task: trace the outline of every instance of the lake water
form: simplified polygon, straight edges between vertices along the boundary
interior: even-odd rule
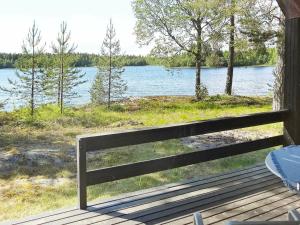
[[[162,96],[165,95],[194,95],[195,79],[195,68],[181,68],[165,69],[164,67],[156,66],[145,66],[141,67],[126,67],[122,78],[127,82],[128,90],[124,97]],[[254,96],[263,96],[271,94],[270,85],[273,84],[274,78],[272,74],[273,67],[240,67],[234,69],[233,93],[237,95]],[[207,87],[210,95],[223,94],[225,88],[227,68],[206,68],[202,70],[202,81]],[[93,67],[88,67],[81,70],[86,73],[86,78],[88,82],[76,88],[81,97],[72,101],[72,104],[84,104],[90,102],[89,90],[94,79],[97,69]],[[16,77],[14,69],[2,69],[0,72],[0,85],[6,87],[8,84],[7,78],[13,79]],[[9,104],[6,106],[6,110],[9,110],[20,104],[16,101],[11,100]],[[1,92],[0,98],[0,102],[4,100],[9,96]]]

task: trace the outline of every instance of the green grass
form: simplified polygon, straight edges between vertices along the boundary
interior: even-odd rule
[[[215,96],[198,103],[189,97],[156,97],[118,103],[114,104],[112,108],[108,109],[104,106],[86,106],[75,108],[67,108],[64,115],[60,115],[59,110],[56,106],[44,106],[39,108],[34,120],[29,116],[27,108],[10,113],[0,112],[0,151],[3,153],[18,154],[25,151],[41,148],[52,149],[59,149],[58,157],[65,162],[62,167],[55,167],[51,164],[29,166],[25,164],[18,164],[11,173],[0,174],[0,201],[7,204],[0,204],[0,220],[14,219],[58,208],[76,205],[76,191],[75,174],[76,170],[75,157],[66,154],[74,149],[75,135],[114,130],[122,130],[131,128],[163,125],[201,120],[267,111],[271,111],[271,98],[232,97]],[[147,188],[191,178],[205,176],[250,166],[262,162],[270,149],[261,151],[176,169],[94,186],[88,189],[88,197],[89,201]],[[193,151],[193,150],[183,145],[179,139],[121,148],[111,151],[88,156],[88,163],[89,169],[107,167]],[[259,135],[274,135],[281,132],[282,123],[243,129],[245,131]],[[42,186],[26,181],[30,178],[40,179],[63,178],[69,182],[60,185]]]

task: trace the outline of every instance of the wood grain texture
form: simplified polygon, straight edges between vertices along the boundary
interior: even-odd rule
[[[193,224],[193,213],[197,212],[201,212],[205,224],[226,224],[226,222],[233,220],[244,220],[249,221],[260,220],[271,221],[287,218],[287,212],[291,207],[300,208],[300,197],[286,189],[280,179],[271,174],[263,165],[259,166],[247,169],[227,173],[204,178],[194,179],[190,181],[168,185],[128,194],[94,203],[85,210],[64,209],[55,213],[45,214],[19,221],[5,223],[8,224],[28,224],[32,225],[43,224],[53,224],[57,225],[66,224],[105,224],[109,225],[116,224],[128,225],[137,224],[169,224],[176,225]]]
[[[285,65],[284,88],[284,106],[290,110],[290,113],[285,123],[284,122],[285,135],[287,144],[300,144],[300,18],[286,20],[286,31],[285,38],[286,42],[285,49]]]

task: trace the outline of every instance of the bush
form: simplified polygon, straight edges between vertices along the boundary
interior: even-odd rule
[[[198,87],[196,91],[196,95],[198,100],[202,100],[209,96],[209,93],[207,87],[205,85],[201,84],[200,87]]]

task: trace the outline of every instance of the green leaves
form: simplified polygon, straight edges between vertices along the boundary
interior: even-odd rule
[[[127,89],[127,84],[122,80],[121,76],[124,71],[124,61],[122,60],[120,42],[116,37],[116,32],[111,19],[107,29],[106,35],[103,41],[101,49],[101,56],[99,57],[98,68],[98,74],[97,74],[91,89],[90,91],[92,103],[96,104],[107,103],[109,108],[112,100],[117,100],[121,98]]]
[[[9,79],[10,87],[6,88],[1,88],[1,90],[5,91],[10,93],[11,97],[15,97],[18,99],[22,100],[25,104],[30,106],[31,112],[30,112],[32,117],[34,116],[35,108],[41,101],[42,93],[41,95],[42,85],[42,70],[41,72],[42,65],[41,60],[41,56],[44,52],[44,44],[42,44],[41,32],[35,22],[34,22],[28,33],[26,38],[23,42],[22,46],[23,54],[17,61],[16,66],[19,71],[15,73],[17,73],[17,80],[14,81]]]
[[[60,26],[60,30],[57,36],[56,43],[52,43],[52,49],[55,56],[52,63],[49,68],[48,76],[48,80],[46,82],[52,91],[48,92],[52,97],[56,98],[56,102],[60,107],[62,114],[65,105],[69,99],[78,97],[78,93],[73,89],[76,87],[86,82],[84,79],[85,73],[82,73],[80,69],[75,68],[75,64],[77,57],[74,53],[76,49],[76,45],[71,42],[71,32],[68,30],[66,22],[62,22]]]
[[[179,55],[183,53],[187,53],[193,56],[196,67],[196,82],[195,95],[199,99],[199,88],[201,85],[201,66],[208,47],[214,46],[223,38],[222,34],[224,23],[224,15],[225,1],[221,0],[134,0],[133,7],[137,21],[135,29],[138,43],[145,45],[154,44],[153,53],[162,57],[169,57],[173,55]]]
[[[30,28],[26,38],[22,44],[23,54],[19,56],[16,63],[17,73],[17,80],[9,80],[10,87],[0,88],[2,91],[9,92],[10,95],[20,100],[26,105],[30,105],[31,111],[31,115],[33,116],[35,109],[38,105],[56,102],[59,104],[62,112],[66,101],[79,95],[74,89],[76,87],[86,82],[84,79],[85,74],[75,67],[76,62],[78,57],[75,53],[76,45],[71,43],[71,33],[67,28],[67,24],[63,21],[55,44],[52,44],[53,55],[44,53],[45,45],[42,43],[41,32],[35,22],[34,22],[32,27]]]

